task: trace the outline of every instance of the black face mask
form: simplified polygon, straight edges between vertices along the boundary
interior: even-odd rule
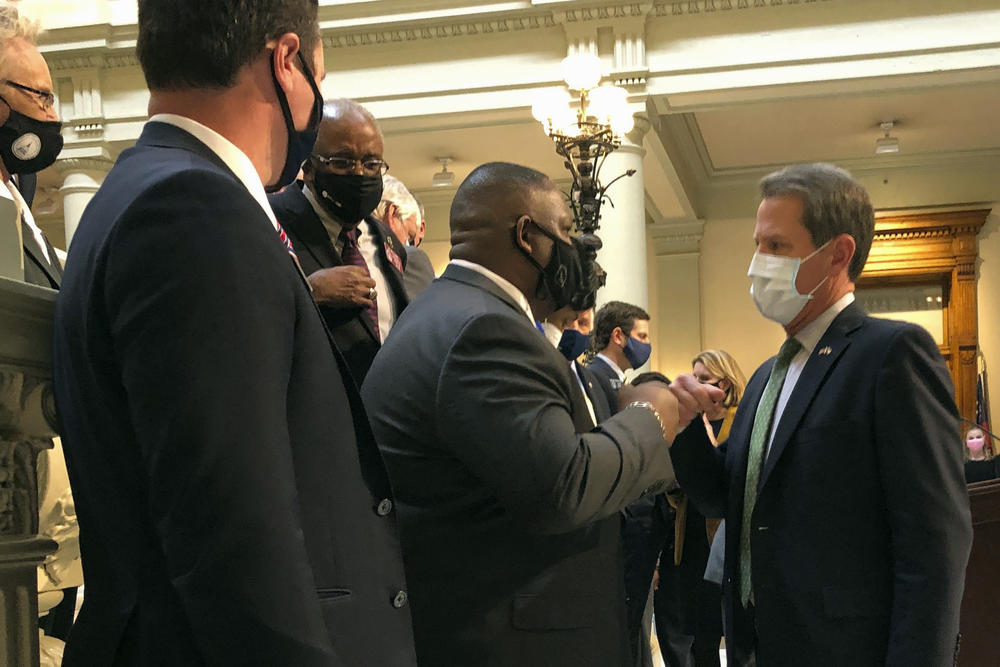
[[[537,298],[544,298],[546,291],[554,302],[556,310],[570,304],[579,286],[582,272],[581,260],[576,245],[564,241],[541,227],[533,221],[529,221],[544,235],[553,241],[553,250],[548,264],[543,267],[517,243],[517,226],[513,228],[515,245],[537,269],[540,275],[539,282],[536,291]]]
[[[0,157],[9,172],[13,174],[26,174],[41,171],[54,163],[63,146],[61,131],[62,124],[57,121],[42,121],[31,118],[10,108],[9,116],[5,124],[0,127]],[[2,101],[10,107],[6,100],[0,97]]]
[[[285,162],[276,184],[265,185],[265,192],[277,192],[294,181],[303,163],[312,152],[317,136],[319,123],[323,113],[323,99],[310,70],[300,50],[297,54],[302,67],[303,73],[314,93],[314,105],[309,122],[305,130],[299,132],[295,129],[286,94],[281,87],[276,76],[273,54],[270,59],[272,78],[284,119],[288,138]]]
[[[338,174],[322,172],[313,164],[313,191],[326,209],[344,225],[352,226],[373,212],[381,200],[383,192],[383,181],[381,176],[350,174]]]

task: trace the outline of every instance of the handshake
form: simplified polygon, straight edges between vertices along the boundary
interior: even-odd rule
[[[677,433],[682,430],[701,413],[718,405],[725,396],[725,392],[715,386],[701,383],[693,374],[683,374],[676,377],[669,386],[659,381],[646,382],[636,386],[624,384],[619,391],[619,411],[636,402],[649,402],[657,413],[664,430],[664,439],[671,445]]]

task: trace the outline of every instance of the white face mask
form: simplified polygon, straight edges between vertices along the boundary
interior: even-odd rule
[[[801,264],[807,261],[828,245],[830,240],[805,258],[787,257],[756,252],[753,257],[747,274],[751,279],[750,293],[758,309],[765,318],[786,325],[798,315],[815,293],[826,281],[828,276],[823,278],[807,295],[799,294],[795,284],[797,274]]]

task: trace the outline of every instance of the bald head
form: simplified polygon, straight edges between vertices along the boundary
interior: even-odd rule
[[[545,174],[531,168],[511,163],[494,162],[481,165],[471,172],[458,188],[450,210],[450,225],[453,250],[452,256],[459,257],[454,251],[461,246],[474,242],[476,238],[507,232],[521,215],[531,215],[531,199],[540,192],[556,191],[555,185]]]

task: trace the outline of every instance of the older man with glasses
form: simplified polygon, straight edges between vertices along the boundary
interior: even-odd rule
[[[58,289],[62,278],[62,266],[54,248],[36,223],[29,208],[35,189],[36,173],[54,163],[63,145],[61,128],[54,105],[50,72],[34,43],[38,26],[20,15],[15,5],[0,5],[0,174],[6,187],[0,189],[0,195],[16,213],[21,229],[23,260],[23,279],[27,282]]]
[[[291,238],[322,314],[356,381],[360,385],[383,341],[408,300],[403,281],[406,254],[404,242],[385,224],[372,215],[383,195],[383,176],[390,166],[383,160],[383,138],[374,118],[363,106],[349,99],[337,99],[326,104],[312,156],[303,164],[304,183],[297,183],[270,198],[274,213]]]

